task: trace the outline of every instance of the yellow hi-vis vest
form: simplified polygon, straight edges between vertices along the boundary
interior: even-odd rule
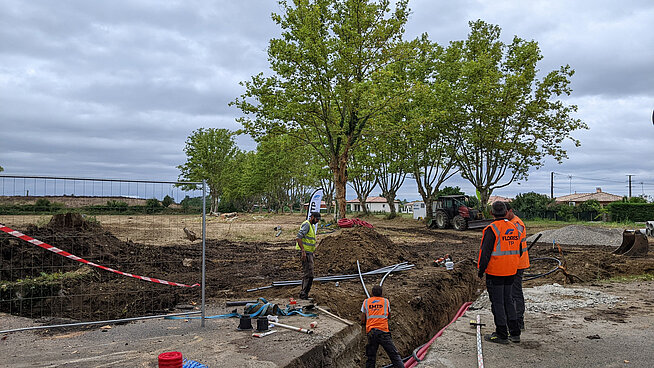
[[[309,232],[302,239],[302,243],[305,251],[311,253],[315,252],[316,236],[315,231],[315,227],[308,221],[310,220],[305,220],[302,224],[303,226],[306,222],[309,226]],[[299,245],[296,244],[295,248],[298,250],[300,249]]]

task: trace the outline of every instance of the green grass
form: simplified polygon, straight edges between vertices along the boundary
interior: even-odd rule
[[[31,278],[19,279],[13,282],[9,281],[4,281],[0,282],[0,288],[5,289],[10,285],[17,286],[21,285],[25,286],[42,285],[58,283],[64,280],[72,280],[82,278],[92,272],[91,268],[87,266],[84,266],[76,270],[67,272],[59,272],[49,273],[41,272],[39,276]]]
[[[601,281],[609,283],[616,282],[624,282],[624,283],[636,281],[654,281],[654,273],[644,273],[646,274],[634,275],[615,276]]]

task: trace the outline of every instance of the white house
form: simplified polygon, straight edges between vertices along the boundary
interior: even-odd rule
[[[376,196],[371,196],[366,199],[365,204],[369,212],[381,212],[390,213],[391,211],[389,206],[385,198]],[[351,211],[356,212],[362,212],[363,210],[360,204],[358,199],[348,200],[347,203],[349,206]],[[396,212],[401,212],[401,204],[399,200],[396,200],[394,204]]]

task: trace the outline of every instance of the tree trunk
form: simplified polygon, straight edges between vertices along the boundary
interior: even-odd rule
[[[425,220],[426,222],[433,217],[433,202],[434,202],[431,196],[429,196],[425,202],[425,209],[426,213],[425,216]]]
[[[365,214],[363,215],[369,215],[369,212],[367,207],[366,206],[366,199],[368,198],[363,198],[359,197],[358,199],[363,213]]]
[[[384,196],[386,200],[390,207],[391,212],[388,216],[389,219],[393,219],[397,216],[397,212],[395,207],[395,203],[396,193],[394,192],[386,192]]]
[[[492,193],[492,190],[485,188],[481,189],[476,189],[479,191],[480,195],[480,205],[482,209],[486,209],[489,206],[488,201]]]
[[[335,158],[332,158],[332,162],[330,166],[334,176],[334,186],[336,194],[337,210],[337,219],[345,218],[346,208],[346,195],[347,173],[347,162],[348,158],[347,151]]]

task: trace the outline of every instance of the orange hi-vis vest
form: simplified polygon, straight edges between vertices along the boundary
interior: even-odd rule
[[[388,326],[389,306],[389,302],[386,298],[373,296],[364,301],[366,320],[366,333],[370,332],[374,328],[375,328],[384,332],[390,332]]]
[[[486,274],[497,276],[510,276],[516,274],[520,258],[520,247],[521,235],[515,225],[506,219],[502,219],[493,222],[484,229],[484,234],[489,227],[494,232],[496,240],[490,260],[485,271]],[[478,259],[478,266],[481,260],[481,246]]]
[[[518,269],[525,269],[530,267],[530,265],[527,247],[526,234],[526,228],[523,221],[519,217],[515,216],[511,220],[522,235],[521,243],[522,253],[519,260]]]

